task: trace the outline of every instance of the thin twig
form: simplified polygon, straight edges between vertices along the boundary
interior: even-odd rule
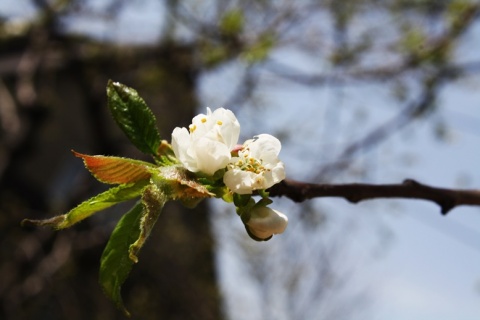
[[[394,198],[417,199],[430,201],[440,205],[442,215],[447,214],[450,210],[458,206],[467,205],[480,206],[480,190],[454,189],[439,188],[426,185],[411,179],[406,180],[400,184],[365,184],[361,183],[341,184],[320,184],[301,182],[287,179],[272,187],[269,191],[270,196],[285,196],[296,202],[302,202],[309,199],[324,197],[338,197],[343,198],[353,203],[357,203],[361,201],[382,198]]]
[[[395,132],[399,131],[410,123],[416,118],[428,112],[434,104],[437,96],[437,91],[444,80],[441,74],[435,76],[424,85],[423,91],[419,99],[411,102],[393,118],[375,128],[367,134],[359,139],[354,141],[347,145],[334,162],[328,163],[319,168],[318,172],[315,177],[315,181],[325,181],[326,178],[335,174],[342,170],[345,170],[351,163],[354,156],[360,152],[365,152],[374,147],[391,136]]]

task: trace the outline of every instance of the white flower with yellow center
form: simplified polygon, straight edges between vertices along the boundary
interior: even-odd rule
[[[207,107],[207,114],[201,114],[194,117],[189,129],[176,127],[172,133],[172,147],[177,158],[185,167],[188,170],[192,172],[201,172],[211,176],[217,171],[226,167],[231,158],[231,151],[237,143],[241,126],[232,111],[222,108],[217,109],[213,112]]]
[[[251,194],[255,190],[266,189],[281,181],[285,178],[285,173],[284,164],[278,159],[278,155],[281,149],[281,142],[276,138],[267,134],[261,134],[252,139],[246,141],[238,152],[238,157],[233,157],[230,161],[227,167],[227,171],[224,176],[223,180],[226,186],[232,191],[238,194]]]

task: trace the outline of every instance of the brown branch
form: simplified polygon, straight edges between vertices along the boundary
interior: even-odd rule
[[[357,183],[345,184],[318,184],[302,182],[287,179],[281,182],[269,189],[270,196],[285,196],[296,202],[302,202],[309,199],[324,197],[338,197],[343,198],[353,203],[357,203],[364,200],[368,200],[380,198],[400,198],[426,200],[434,202],[440,206],[442,214],[446,214],[452,209],[458,206],[465,205],[469,205],[480,206],[480,190],[453,189],[439,188],[425,185],[411,179],[406,180],[400,184],[385,184],[381,185]]]

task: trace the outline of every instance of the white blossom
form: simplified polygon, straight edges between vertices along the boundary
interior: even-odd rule
[[[222,108],[217,109],[213,112],[207,107],[207,114],[201,114],[194,117],[189,129],[176,127],[172,133],[172,147],[177,158],[190,172],[201,172],[212,176],[217,170],[225,168],[231,158],[231,151],[237,143],[241,126],[232,111]]]
[[[282,213],[278,211],[264,206],[254,207],[251,212],[250,220],[246,223],[247,227],[251,234],[258,238],[263,240],[268,238],[275,234],[279,234],[283,233],[287,226],[288,222],[287,216]]]
[[[278,159],[278,155],[281,149],[281,142],[276,138],[267,134],[261,134],[252,139],[246,141],[238,152],[238,157],[232,157],[227,167],[227,171],[224,176],[223,180],[226,186],[235,193],[242,194],[250,194],[255,190],[266,189],[281,181],[285,178],[285,173],[284,164]]]

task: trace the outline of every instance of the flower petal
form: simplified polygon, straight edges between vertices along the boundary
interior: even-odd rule
[[[227,146],[229,150],[232,150],[236,144],[237,144],[240,132],[240,125],[238,121],[232,111],[223,108],[219,108],[214,111],[212,115],[214,120],[217,125],[217,129],[222,142]]]
[[[214,140],[206,138],[199,138],[195,143],[193,147],[195,151],[197,166],[198,170],[209,175],[212,175],[218,170],[226,167],[230,159],[230,152],[226,145]]]
[[[199,171],[209,175],[213,175],[217,171],[226,167],[231,157],[231,151],[238,141],[240,126],[234,114],[229,110],[222,108],[217,109],[212,112],[210,108],[207,108],[207,114],[200,114],[194,117],[188,130],[185,128],[176,128],[172,134],[172,147],[177,158],[189,171],[195,172]]]
[[[191,139],[188,130],[185,128],[180,128],[176,127],[172,133],[172,148],[176,157],[189,171],[196,172],[198,171],[194,157],[191,154],[190,148],[191,144]]]
[[[275,184],[285,179],[285,171],[284,164],[278,159],[278,155],[281,149],[281,142],[276,138],[267,134],[261,134],[252,139],[246,141],[242,148],[237,148],[238,152],[238,157],[233,157],[227,167],[227,171],[224,176],[224,183],[232,191],[239,194],[251,194],[254,190],[267,189],[271,187]]]
[[[233,169],[227,171],[224,175],[223,179],[224,183],[229,189],[238,194],[251,194],[254,189],[254,183],[256,175],[255,173],[239,170],[241,169]]]
[[[274,161],[277,157],[281,149],[281,144],[279,140],[273,136],[266,134],[262,134],[255,136],[255,138],[250,141],[249,145],[250,151],[250,155],[255,158],[260,158],[268,162]]]

